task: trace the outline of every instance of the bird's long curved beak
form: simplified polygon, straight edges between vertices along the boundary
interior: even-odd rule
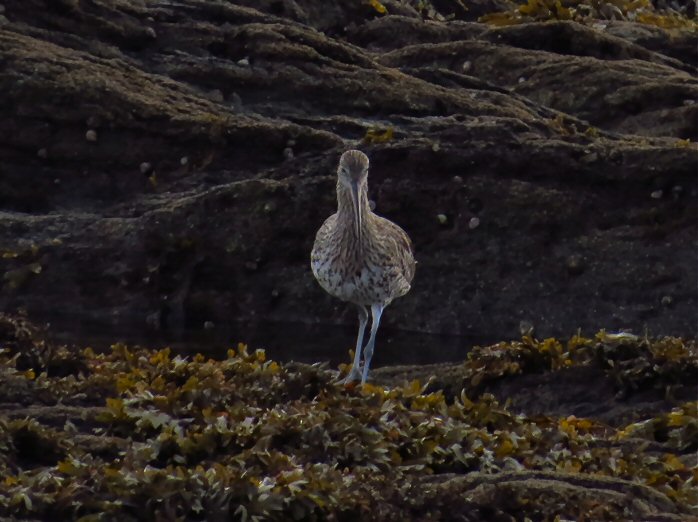
[[[359,195],[360,188],[358,182],[353,182],[350,187],[351,191],[352,200],[354,215],[354,223],[356,235],[359,242],[361,241],[362,219],[362,212],[360,204]]]

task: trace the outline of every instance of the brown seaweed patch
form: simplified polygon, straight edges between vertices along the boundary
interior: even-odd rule
[[[438,379],[405,381],[391,386],[372,384],[348,390],[334,382],[338,374],[322,365],[282,364],[267,359],[265,353],[240,344],[220,360],[199,355],[191,357],[119,344],[106,353],[75,349],[87,369],[78,373],[30,374],[16,367],[16,355],[6,348],[0,354],[0,367],[8,387],[21,386],[24,407],[3,405],[0,431],[0,516],[43,520],[106,517],[110,519],[265,520],[391,520],[444,518],[453,512],[469,513],[462,520],[566,518],[596,520],[696,514],[696,466],[689,457],[696,444],[696,403],[686,403],[649,420],[615,428],[593,418],[517,413],[480,388],[518,374],[559,372],[598,363],[619,374],[623,386],[673,386],[695,368],[695,343],[669,338],[656,340],[601,331],[594,339],[575,336],[567,341],[528,338],[476,349],[460,367],[465,377],[457,394],[438,388]]]

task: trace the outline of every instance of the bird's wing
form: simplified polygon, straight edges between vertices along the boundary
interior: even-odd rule
[[[409,290],[410,284],[414,277],[416,262],[414,258],[414,251],[412,242],[404,230],[396,224],[389,220],[382,218],[387,228],[385,239],[393,243],[396,263],[396,267],[404,281],[407,288],[405,291]]]
[[[335,228],[335,222],[337,218],[337,214],[335,213],[328,217],[317,231],[312,251],[311,252],[311,260],[314,260],[319,255],[322,248],[327,242],[331,231]]]

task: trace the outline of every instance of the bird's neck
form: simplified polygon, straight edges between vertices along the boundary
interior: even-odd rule
[[[355,218],[351,191],[340,182],[337,182],[338,215],[339,221],[354,230],[354,222]],[[359,192],[359,204],[361,208],[362,220],[362,228],[365,229],[369,226],[372,216],[372,212],[370,208],[367,192],[367,185],[365,182],[360,185]]]

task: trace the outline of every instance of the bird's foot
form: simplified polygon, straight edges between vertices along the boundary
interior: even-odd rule
[[[362,373],[360,368],[353,366],[350,371],[344,378],[339,380],[339,383],[346,385],[348,385],[362,381]]]

